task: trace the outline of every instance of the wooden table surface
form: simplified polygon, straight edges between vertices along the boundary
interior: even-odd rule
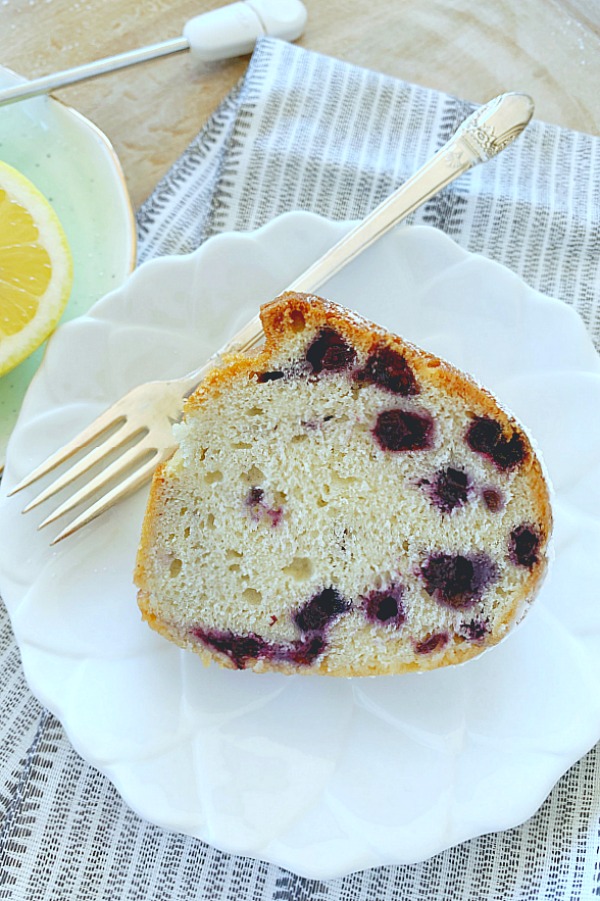
[[[331,0],[305,0],[309,20],[300,42],[301,46],[424,85],[437,88],[480,103],[505,90],[523,90],[535,97],[537,118],[597,135],[600,131],[600,0]],[[244,74],[248,57],[195,67],[189,54],[184,53],[112,74],[56,92],[57,96],[77,109],[103,130],[119,154],[134,208],[144,200],[233,85]],[[2,0],[0,7],[1,63],[30,78],[180,35],[187,19],[223,4],[215,0],[23,0]]]

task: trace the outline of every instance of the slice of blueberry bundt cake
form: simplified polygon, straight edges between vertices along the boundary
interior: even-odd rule
[[[266,344],[255,357],[231,356],[213,370],[187,402],[184,421],[176,427],[179,450],[156,472],[144,524],[136,571],[140,609],[150,626],[177,644],[230,668],[353,676],[400,673],[462,662],[501,640],[524,613],[538,589],[546,569],[551,517],[548,491],[539,462],[524,431],[488,393],[450,365],[340,307],[316,297],[287,293],[261,308]]]

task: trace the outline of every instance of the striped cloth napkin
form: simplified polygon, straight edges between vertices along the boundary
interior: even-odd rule
[[[0,758],[1,764],[0,899],[62,901],[131,899],[237,901],[406,901],[467,898],[471,901],[587,900],[600,895],[600,755],[595,748],[563,777],[536,815],[519,828],[474,839],[416,865],[379,868],[324,882],[305,879],[265,863],[220,853],[200,841],[164,831],[143,821],[127,808],[111,784],[76,755],[57,721],[34,700],[26,687],[5,610],[0,608]],[[474,107],[456,98],[386,77],[267,38],[257,46],[245,78],[229,96],[138,212],[140,262],[154,256],[191,251],[209,236],[223,231],[253,229],[287,210],[306,209],[334,219],[361,218],[440,147]],[[440,228],[466,249],[493,258],[521,275],[533,288],[575,305],[598,346],[600,342],[600,139],[534,121],[518,141],[489,165],[477,167],[415,213],[411,221]]]

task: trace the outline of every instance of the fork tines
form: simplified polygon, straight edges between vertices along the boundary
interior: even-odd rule
[[[93,444],[92,448],[26,504],[22,512],[28,512],[56,495],[78,478],[112,457],[112,461],[93,478],[49,514],[37,528],[43,528],[90,499],[98,492],[107,487],[111,481],[125,474],[125,478],[77,517],[53,540],[53,544],[85,525],[123,497],[135,491],[149,478],[156,467],[170,452],[156,447],[153,442],[148,441],[148,428],[131,421],[131,417],[120,411],[118,403],[98,418],[78,435],[44,461],[16,485],[8,494],[13,495],[42,478],[76,455],[80,451]]]

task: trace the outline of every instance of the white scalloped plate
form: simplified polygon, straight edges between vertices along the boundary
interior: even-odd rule
[[[93,303],[121,284],[134,268],[136,252],[136,234],[134,217],[125,181],[117,155],[105,135],[91,122],[73,109],[47,95],[0,107],[0,159],[25,174],[51,202],[63,224],[73,254],[74,270],[73,289],[61,321],[66,321],[87,311]],[[8,440],[16,421],[23,398],[43,356],[45,344],[18,366],[0,378],[0,472],[3,467]],[[0,65],[0,87],[7,87],[25,80]]]
[[[388,235],[329,283],[323,292],[470,371],[520,417],[540,444],[556,490],[555,564],[536,605],[522,625],[503,644],[462,667],[397,677],[341,680],[254,674],[209,667],[165,641],[141,623],[131,578],[146,494],[144,490],[53,550],[35,528],[41,514],[20,515],[23,496],[0,500],[0,581],[32,692],[60,718],[76,750],[111,779],[129,805],[151,822],[201,838],[223,850],[265,859],[312,878],[330,878],[375,865],[418,861],[471,837],[517,825],[535,812],[559,777],[600,739],[600,607],[597,601],[600,493],[600,362],[577,315],[564,304],[538,295],[501,266],[465,252],[437,230],[404,227]],[[9,448],[4,492],[25,472],[136,382],[179,374],[196,366],[349,227],[296,212],[282,217],[255,233],[217,236],[191,256],[150,261],[85,316],[59,329],[30,390]]]

